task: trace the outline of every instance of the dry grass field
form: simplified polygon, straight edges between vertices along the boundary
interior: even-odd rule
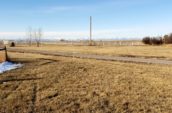
[[[6,55],[4,50],[0,50],[0,63],[4,62],[5,60],[6,62]]]
[[[28,113],[40,112],[49,113],[172,113],[172,77],[171,73],[172,67],[170,66],[138,64],[130,63],[126,63],[106,61],[102,61],[83,59],[70,58],[46,56],[41,55],[18,53],[9,53],[10,58],[14,61],[23,63],[24,65],[22,68],[15,70],[10,71],[0,75],[0,113],[9,113],[13,112]],[[93,52],[100,50],[98,49],[87,49]],[[56,50],[61,47],[49,47],[52,49]],[[84,51],[78,46],[76,50]],[[70,52],[70,46],[65,48],[69,48]],[[157,47],[150,47],[155,49]],[[156,51],[154,54],[158,54]],[[92,48],[97,48],[95,47],[89,47]],[[131,49],[133,47],[128,47]]]
[[[62,52],[71,52],[75,53],[92,54],[99,54],[103,55],[118,56],[125,56],[138,57],[155,58],[163,58],[172,59],[172,47],[171,45],[155,46],[145,46],[147,45],[139,46],[85,46],[67,45],[47,45],[49,44],[45,45],[45,44],[38,48],[33,46],[34,47],[21,46],[15,47],[17,48],[33,50],[43,50],[52,51],[57,52],[55,51]]]

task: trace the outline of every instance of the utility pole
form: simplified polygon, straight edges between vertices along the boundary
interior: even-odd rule
[[[92,16],[90,16],[90,45],[92,45]]]

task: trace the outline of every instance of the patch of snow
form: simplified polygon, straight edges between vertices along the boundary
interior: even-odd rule
[[[10,62],[6,62],[8,61],[1,63],[0,64],[0,74],[6,71],[12,70],[15,69],[22,67],[22,64],[17,64]]]

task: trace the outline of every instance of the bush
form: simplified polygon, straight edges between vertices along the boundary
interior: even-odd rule
[[[60,42],[66,42],[68,41],[64,39],[60,39]]]
[[[145,44],[147,44],[151,45],[151,38],[150,37],[147,37],[143,38],[142,42]]]
[[[11,42],[10,45],[10,47],[15,47],[15,43],[13,42]]]
[[[164,35],[163,39],[162,37],[146,37],[142,39],[142,41],[144,44],[155,45],[160,45],[164,43],[165,44],[172,44],[172,33],[168,35]]]
[[[162,37],[146,37],[145,38],[144,37],[142,41],[144,44],[155,45],[162,45],[163,44],[163,40]]]
[[[172,34],[168,35],[165,35],[163,39],[163,42],[166,44],[172,44]]]
[[[152,38],[151,39],[151,43],[154,45],[162,45],[163,43],[162,37],[154,37]]]

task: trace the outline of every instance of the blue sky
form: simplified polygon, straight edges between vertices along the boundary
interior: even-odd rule
[[[41,27],[45,33],[44,37],[55,38],[66,38],[70,39],[75,38],[81,39],[82,38],[87,39],[89,36],[89,16],[93,16],[93,36],[98,39],[103,38],[107,39],[114,38],[120,39],[121,38],[140,38],[144,36],[154,36],[161,35],[172,32],[172,20],[171,22],[172,14],[171,15],[172,7],[172,0],[0,0],[0,38],[2,37],[6,38],[11,37],[16,37],[20,38],[24,37],[26,29],[30,26],[30,27],[37,28]]]

